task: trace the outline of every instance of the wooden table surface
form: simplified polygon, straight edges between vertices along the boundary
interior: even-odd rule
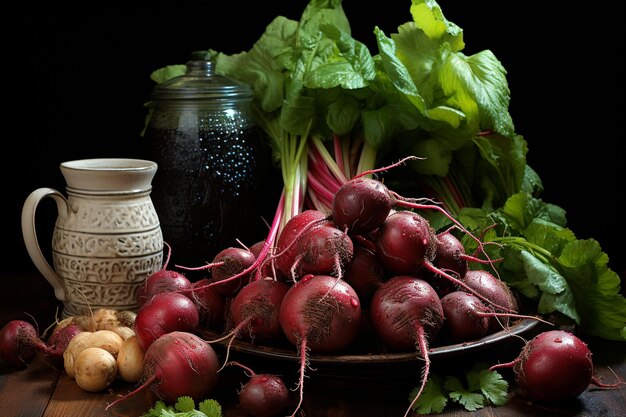
[[[63,371],[56,368],[44,357],[39,357],[24,370],[13,370],[0,361],[0,417],[139,417],[157,401],[150,390],[145,390],[105,411],[106,405],[133,389],[133,385],[117,380],[107,391],[100,393],[86,393]],[[360,371],[348,370],[326,375],[316,374],[319,370],[309,370],[304,389],[303,417],[402,417],[408,405],[408,392],[419,383],[419,368],[389,369],[379,366]],[[501,374],[511,383],[509,398],[506,405],[497,407],[487,406],[473,413],[465,411],[458,405],[448,405],[441,416],[488,416],[492,417],[549,416],[621,417],[626,415],[626,386],[616,389],[600,389],[591,387],[577,399],[561,405],[539,405],[527,400],[512,381],[512,374],[502,369]],[[0,276],[3,288],[0,292],[0,325],[12,319],[36,320],[42,331],[53,322],[59,304],[47,282],[36,272]],[[522,341],[514,337],[511,341],[468,354],[433,360],[433,372],[445,373],[451,369],[464,368],[478,360],[492,363],[511,360],[519,351]],[[600,340],[587,340],[594,354],[595,373],[606,382],[616,381],[613,372],[626,381],[626,343]],[[224,417],[246,416],[237,403],[237,391],[247,379],[241,370],[235,367],[227,367],[221,372],[218,386],[211,396],[220,403]],[[295,387],[296,363],[255,358],[233,352],[230,358],[246,363],[257,372],[274,372],[283,376],[290,387]],[[297,393],[293,391],[293,406],[297,401]]]

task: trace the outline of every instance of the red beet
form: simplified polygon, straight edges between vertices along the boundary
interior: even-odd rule
[[[224,295],[217,290],[215,286],[209,286],[210,282],[207,278],[192,283],[192,288],[191,297],[198,310],[199,316],[199,326],[206,329],[220,329],[224,323],[224,317],[226,310],[226,299]]]
[[[300,400],[292,416],[296,414],[302,404],[304,380],[304,373],[306,366],[308,352],[336,352],[347,348],[355,338],[359,331],[361,318],[361,306],[358,296],[352,287],[344,281],[328,275],[307,275],[293,285],[285,295],[280,310],[280,321],[284,334],[291,343],[298,348],[300,359],[300,378],[299,382]]]
[[[199,315],[197,307],[191,299],[186,296],[176,292],[166,292],[155,295],[144,304],[138,311],[135,319],[134,328],[135,334],[140,347],[145,352],[154,341],[166,334],[175,331],[181,331],[195,333],[199,328]]]
[[[591,352],[586,344],[572,333],[561,330],[550,330],[537,335],[526,344],[517,358],[509,363],[494,365],[489,369],[513,368],[516,380],[522,391],[531,399],[542,402],[557,402],[570,400],[578,396],[588,388],[589,384],[604,388],[611,388],[624,384],[623,380],[613,384],[604,384],[595,377]]]
[[[250,378],[248,382],[244,384],[238,395],[241,408],[249,415],[253,417],[275,417],[282,414],[287,407],[289,399],[289,392],[286,387],[284,382],[279,376],[271,374],[257,374],[250,368],[237,362],[229,362],[228,365],[236,365],[246,370]]]
[[[149,387],[153,390],[157,397],[167,403],[173,403],[181,396],[189,396],[198,402],[206,399],[218,382],[219,359],[210,344],[194,334],[186,332],[175,331],[163,335],[154,341],[145,353],[144,358],[144,373],[141,386],[124,396],[107,405],[107,409]]]
[[[410,276],[403,275],[394,277],[380,286],[371,300],[370,311],[373,328],[386,347],[393,351],[410,351],[418,348],[424,361],[424,368],[421,385],[416,396],[407,410],[406,417],[423,390],[430,371],[429,346],[429,341],[435,338],[441,329],[444,321],[444,315],[440,300],[436,292],[426,281]]]
[[[35,327],[29,322],[22,320],[11,320],[4,325],[0,331],[0,356],[6,363],[15,368],[25,368],[36,356],[39,351],[44,352],[47,350],[46,344],[41,340]]]

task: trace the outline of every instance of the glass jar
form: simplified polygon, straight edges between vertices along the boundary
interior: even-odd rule
[[[251,116],[252,89],[246,85],[214,73],[214,64],[204,51],[194,53],[186,65],[186,73],[156,86],[151,96],[149,117],[144,134],[146,157],[159,165],[153,182],[152,199],[159,217],[164,241],[172,247],[170,265],[178,264],[190,267],[199,266],[211,261],[218,252],[230,246],[251,245],[265,238],[277,204],[280,191],[276,186],[282,183],[271,161],[271,154]]]

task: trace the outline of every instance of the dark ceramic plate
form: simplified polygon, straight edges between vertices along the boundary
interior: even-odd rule
[[[361,378],[365,371],[371,377],[378,378],[382,376],[397,376],[398,372],[411,372],[420,367],[423,362],[417,352],[395,353],[370,353],[353,351],[340,354],[310,354],[308,358],[311,367],[318,373],[335,377],[357,377]],[[444,346],[433,346],[429,352],[429,357],[433,362],[459,355],[465,355],[502,344],[515,337],[531,332],[541,322],[531,319],[524,319],[514,324],[507,330],[503,330],[474,341]],[[231,354],[236,353],[262,360],[270,360],[288,363],[296,363],[300,361],[295,348],[288,344],[268,346],[254,343],[236,338],[231,345]],[[219,335],[213,332],[205,331],[203,335],[207,340],[217,339]],[[216,342],[222,347],[226,347],[227,341]]]

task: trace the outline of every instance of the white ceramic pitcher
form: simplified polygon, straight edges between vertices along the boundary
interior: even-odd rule
[[[27,197],[22,209],[22,231],[26,247],[31,258],[37,268],[54,288],[56,298],[64,303],[63,317],[87,313],[89,309],[108,308],[119,310],[137,310],[137,291],[148,275],[162,268],[163,252],[163,239],[158,216],[150,197],[151,183],[158,166],[154,161],[123,158],[96,158],[62,162],[60,168],[66,183],[67,198],[60,192],[52,188],[38,188]],[[35,215],[38,204],[46,197],[51,197],[56,202],[58,213],[52,237],[52,259],[54,267],[50,266],[39,245],[35,228]]]

